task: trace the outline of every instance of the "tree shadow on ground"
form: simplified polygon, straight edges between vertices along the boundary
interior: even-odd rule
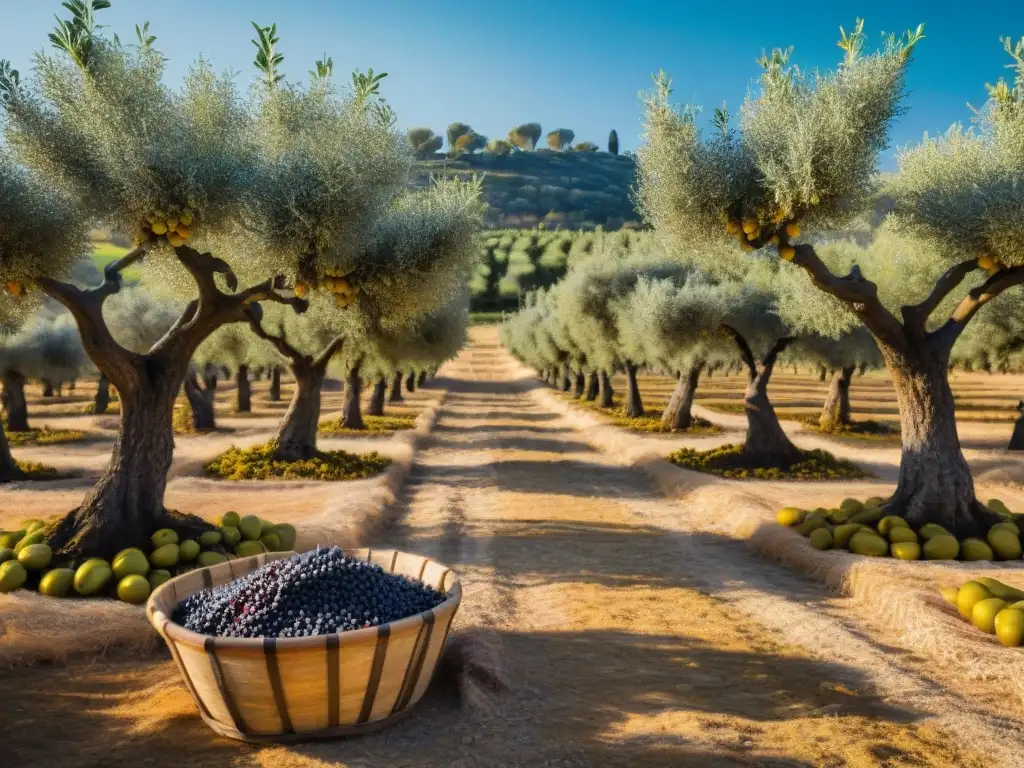
[[[484,421],[499,420],[533,422],[556,421],[562,417],[550,412],[529,411],[521,410],[516,411],[508,410],[495,410],[472,413],[464,413],[446,410],[441,417],[442,423],[449,420],[461,420]]]
[[[919,714],[887,705],[876,697],[843,693],[864,689],[866,682],[857,670],[837,664],[764,652],[726,650],[685,635],[632,633],[621,629],[575,632],[501,632],[498,639],[513,687],[492,699],[490,708],[467,708],[451,675],[442,674],[408,718],[384,730],[357,738],[278,747],[249,745],[219,737],[202,722],[175,668],[165,657],[144,660],[110,659],[65,670],[47,667],[9,672],[0,680],[0,735],[12,764],[25,768],[81,768],[98,765],[143,765],[155,768],[220,768],[226,765],[325,766],[574,766],[813,766],[830,753],[830,745],[795,737],[810,754],[801,757],[785,753],[792,745],[775,743],[771,735],[777,724],[811,722],[840,730],[856,719],[901,726],[918,721]],[[870,749],[896,750],[877,732]]]

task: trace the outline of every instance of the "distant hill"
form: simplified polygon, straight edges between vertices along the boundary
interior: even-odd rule
[[[484,227],[494,229],[528,229],[544,224],[547,229],[593,229],[599,225],[608,230],[640,227],[640,218],[631,199],[631,188],[634,182],[636,169],[634,158],[629,155],[615,155],[604,151],[586,152],[539,149],[502,156],[483,154],[464,154],[457,159],[449,159],[439,153],[434,159],[416,161],[414,165],[412,184],[420,187],[427,186],[431,175],[447,173],[468,179],[472,174],[484,174],[484,196],[489,208],[485,216]]]

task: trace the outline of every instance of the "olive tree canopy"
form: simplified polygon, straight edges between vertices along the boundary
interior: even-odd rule
[[[925,290],[894,308],[859,262],[845,275],[833,270],[801,230],[836,230],[868,211],[880,181],[877,172],[878,154],[888,146],[890,124],[902,111],[906,68],[924,30],[886,36],[881,50],[866,52],[862,21],[849,33],[842,31],[843,60],[834,72],[802,71],[790,64],[791,49],[762,56],[759,86],[742,105],[736,127],[724,109],[716,111],[714,134],[704,138],[695,123],[696,108],[670,105],[670,81],[661,73],[647,103],[646,144],[638,153],[640,176],[638,202],[661,236],[673,246],[733,239],[747,253],[764,248],[806,271],[816,287],[840,301],[873,335],[893,377],[901,414],[903,452],[898,486],[885,511],[905,516],[911,523],[938,522],[962,536],[978,535],[997,518],[976,501],[970,472],[959,445],[946,367],[954,343],[977,311],[1008,288],[1024,282],[1024,189],[1019,182],[1024,166],[1024,42],[1003,41],[1015,72],[1015,84],[996,83],[970,131],[959,127],[898,154],[899,171],[885,190],[892,198],[892,228],[921,241],[914,270],[929,270]],[[988,274],[980,285],[958,293],[959,286],[980,270]]]

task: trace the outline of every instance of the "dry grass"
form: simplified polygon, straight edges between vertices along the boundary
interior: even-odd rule
[[[0,668],[9,668],[43,662],[67,662],[70,657],[101,655],[114,648],[141,655],[151,652],[159,645],[159,638],[147,620],[143,608],[110,599],[66,599],[48,598],[29,591],[21,590],[0,597]]]

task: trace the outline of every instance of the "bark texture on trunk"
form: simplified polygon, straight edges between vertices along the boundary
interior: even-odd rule
[[[585,394],[586,378],[582,371],[577,371],[574,376],[574,387],[573,394],[576,399],[582,398]]]
[[[7,412],[7,429],[13,432],[20,432],[29,431],[28,413],[24,390],[26,379],[20,372],[13,370],[6,370],[3,374],[4,404]]]
[[[153,369],[152,376],[138,392],[120,392],[121,424],[106,471],[79,508],[61,520],[49,534],[48,541],[60,557],[112,556],[125,547],[141,545],[157,528],[170,527],[192,538],[211,527],[199,518],[171,515],[164,509],[164,495],[173,453],[172,417],[175,399],[181,383],[181,376]]]
[[[375,381],[370,400],[368,405],[367,414],[373,416],[384,416],[385,412],[385,402],[387,391],[387,379],[382,376]]]
[[[197,431],[209,431],[216,429],[214,403],[214,397],[216,389],[216,377],[208,378],[205,388],[200,385],[196,374],[192,372],[185,378],[184,385],[185,394],[189,404],[192,416],[193,428]]]
[[[672,430],[686,430],[692,425],[692,406],[696,389],[702,372],[705,366],[704,361],[698,361],[679,374],[677,384],[663,413],[662,422],[665,427]]]
[[[955,405],[947,373],[949,353],[926,342],[923,349],[897,350],[880,341],[879,346],[892,378],[901,417],[902,454],[896,491],[886,505],[886,512],[903,516],[914,528],[926,522],[938,523],[961,538],[985,535],[986,528],[1000,519],[977,501],[971,473],[960,446],[955,417]]]
[[[409,393],[415,392],[416,388],[416,377],[414,372],[410,372],[406,378],[406,388]]]
[[[403,375],[401,371],[397,371],[392,378],[389,395],[389,402],[394,403],[404,402],[404,398],[402,392]]]
[[[0,422],[0,483],[15,481],[22,478],[22,472],[12,458],[2,422]]]
[[[106,413],[110,403],[109,380],[105,374],[101,373],[98,382],[93,404],[93,414],[102,414]]]
[[[322,389],[326,375],[327,365],[321,366],[299,363],[291,365],[291,370],[296,382],[292,400],[279,428],[273,440],[276,444],[275,458],[284,461],[294,461],[308,459],[314,456],[317,450],[317,434],[320,417]]]
[[[638,418],[644,416],[644,409],[637,381],[637,373],[638,367],[631,363],[626,363],[627,385],[627,392],[625,408],[625,415],[630,418]]]
[[[420,371],[417,377],[417,382],[418,386],[422,388],[426,384],[428,376],[426,370]]]
[[[54,387],[52,383],[47,380],[43,380],[43,391],[42,396],[48,398],[54,397]]]
[[[598,374],[596,371],[592,371],[588,377],[587,388],[585,398],[586,402],[591,402],[597,399],[600,387]]]
[[[277,402],[281,400],[281,371],[279,367],[274,367],[271,372],[269,391],[269,397],[270,401]]]
[[[246,413],[251,412],[251,388],[249,376],[249,368],[245,365],[240,365],[236,375],[237,391],[237,412],[242,413]]]
[[[834,431],[850,425],[850,407],[849,390],[852,378],[855,371],[855,366],[849,365],[837,370],[833,375],[828,396],[819,419],[819,427],[825,431]]]
[[[360,400],[362,384],[360,376],[360,365],[356,364],[349,371],[346,377],[341,425],[344,428],[359,430],[367,429],[362,417]]]
[[[768,396],[767,389],[777,358],[795,339],[787,337],[777,340],[765,357],[759,361],[755,358],[744,337],[736,330],[728,326],[723,327],[733,337],[748,371],[748,384],[743,397],[748,426],[742,453],[751,466],[762,467],[787,467],[799,460],[800,452],[784,432]]]
[[[613,400],[614,392],[612,385],[611,378],[607,371],[603,370],[599,370],[599,407],[604,408],[611,408],[615,405]]]
[[[559,382],[559,389],[564,392],[569,392],[572,387],[571,371],[567,362],[561,366]]]

